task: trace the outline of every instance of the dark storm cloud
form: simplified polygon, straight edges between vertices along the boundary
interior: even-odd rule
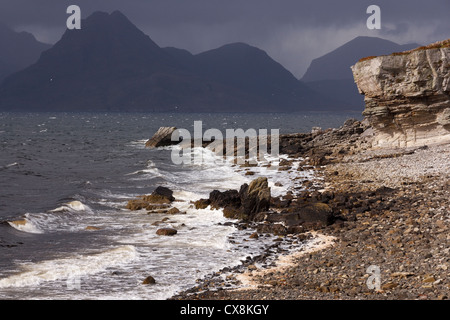
[[[401,43],[411,42],[426,43],[449,37],[450,23],[448,17],[450,10],[450,0],[399,0],[395,1],[379,0],[317,0],[313,1],[291,0],[100,0],[81,0],[75,1],[57,0],[0,0],[0,20],[18,30],[25,30],[33,33],[41,41],[56,42],[64,31],[67,17],[66,8],[72,4],[80,5],[83,18],[98,10],[109,12],[120,10],[134,23],[161,46],[174,46],[187,49],[195,53],[214,48],[227,43],[241,41],[257,46],[265,50],[299,77],[312,59],[329,51],[359,35],[379,36]],[[367,7],[372,4],[380,5],[382,14],[382,29],[378,31],[366,29]]]

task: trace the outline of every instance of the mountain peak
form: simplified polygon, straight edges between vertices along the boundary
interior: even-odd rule
[[[248,53],[252,52],[257,53],[261,53],[265,54],[265,51],[262,50],[256,47],[255,47],[243,42],[233,42],[235,43],[230,43],[217,48],[209,51],[221,51],[229,53],[238,53],[236,54]]]
[[[54,46],[58,48],[62,46],[67,47],[73,46],[77,48],[91,46],[98,48],[102,45],[106,45],[111,49],[111,45],[114,45],[116,49],[122,48],[121,50],[135,51],[152,49],[155,51],[161,50],[152,40],[139,29],[120,11],[114,11],[110,13],[100,11],[96,11],[82,21],[82,30],[67,30],[60,41]]]
[[[230,48],[241,49],[245,49],[254,48],[259,50],[261,50],[248,44],[243,42],[233,42],[235,43],[230,43],[223,46],[221,47],[224,48]]]
[[[110,15],[113,19],[114,18],[124,19],[128,21],[128,19],[121,11],[117,10],[113,11]]]
[[[115,29],[118,29],[128,27],[133,27],[137,29],[133,23],[121,12],[116,10],[109,14],[109,13],[101,11],[95,11],[89,16],[85,19],[85,23],[88,27],[91,25],[102,25],[110,27],[113,25],[116,25]]]
[[[42,52],[50,48],[50,45],[39,42],[32,34],[24,31],[20,32],[15,31],[6,25],[0,22],[0,82],[7,76],[28,66],[37,61]]]

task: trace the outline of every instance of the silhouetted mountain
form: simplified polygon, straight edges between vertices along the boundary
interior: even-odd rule
[[[4,110],[59,111],[216,111],[293,111],[310,110],[330,105],[330,101],[324,99],[301,83],[279,64],[274,61],[262,50],[243,44],[232,44],[194,56],[185,50],[173,48],[161,48],[135,26],[119,11],[110,14],[97,12],[82,21],[82,30],[67,30],[59,42],[43,54],[37,63],[7,78],[0,88],[0,108]]]
[[[131,110],[135,111],[158,110],[169,105],[175,107],[180,98],[187,98],[191,91],[199,90],[197,82],[192,80],[189,74],[184,71],[176,60],[163,50],[146,35],[137,28],[120,12],[116,11],[111,14],[96,12],[82,22],[82,30],[66,30],[60,41],[42,55],[36,64],[7,78],[0,90],[0,107],[9,110],[26,110],[91,111],[112,111]]]
[[[215,82],[220,83],[251,95],[259,101],[260,107],[268,106],[274,111],[318,110],[331,105],[331,101],[319,96],[313,91],[304,85],[279,63],[275,61],[262,50],[244,43],[232,43],[193,56],[189,51],[170,47],[164,49],[176,59],[183,67],[196,73],[205,78]]]
[[[412,49],[421,45],[413,44],[400,45],[390,41],[374,37],[358,37],[323,56],[313,60],[305,74],[301,79],[309,87],[324,96],[336,100],[336,104],[343,104],[348,109],[364,109],[364,97],[359,94],[356,84],[354,82],[352,73],[350,67],[362,58],[369,56],[374,56],[390,54],[394,52],[399,52]]]
[[[175,59],[182,67],[191,70],[195,70],[196,66],[194,55],[187,50],[173,47],[166,47],[162,49],[165,51]]]
[[[26,32],[16,32],[4,25],[0,23],[0,82],[7,76],[28,66],[36,62],[42,52],[50,48],[52,46],[37,41],[34,36]]]
[[[287,70],[281,65],[270,57],[262,50],[243,43],[233,43],[199,54],[194,57],[196,62],[197,70],[204,76],[212,79],[218,82],[226,84],[230,86],[235,86],[252,94],[263,98],[274,105],[278,105],[285,109],[294,110],[300,106],[305,106],[308,99],[315,106],[319,99],[314,93],[300,82]]]

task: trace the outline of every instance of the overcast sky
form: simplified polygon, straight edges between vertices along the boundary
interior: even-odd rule
[[[80,6],[83,19],[95,11],[111,12],[119,9],[138,27],[153,39],[161,47],[172,46],[189,50],[194,54],[232,42],[244,42],[262,49],[292,72],[296,77],[301,78],[312,59],[316,58],[361,35],[382,37],[402,44],[414,42],[424,44],[450,38],[450,0],[314,0],[310,1],[296,0],[92,0],[0,0],[0,21],[19,31],[27,31],[33,33],[38,40],[49,43],[57,42],[65,30],[67,17],[66,10],[69,5],[74,4]],[[369,30],[366,26],[367,19],[370,15],[366,13],[367,6],[377,4],[381,9],[381,30]]]

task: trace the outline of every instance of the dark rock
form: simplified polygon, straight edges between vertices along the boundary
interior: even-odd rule
[[[223,210],[224,217],[231,219],[236,219],[245,220],[247,216],[244,214],[240,207],[237,208],[233,206],[226,206]]]
[[[144,199],[137,199],[133,200],[129,200],[127,205],[126,208],[132,211],[135,211],[147,208],[147,207],[149,204],[148,202],[143,200]]]
[[[219,190],[215,190],[210,193],[209,200],[212,208],[216,209],[223,208],[227,206],[234,207],[238,208],[240,205],[240,199],[239,194],[237,190],[228,190],[223,192],[217,191]]]
[[[165,209],[164,205],[167,205],[176,199],[173,196],[173,191],[165,187],[160,187],[156,188],[154,192],[150,195],[139,196],[138,199],[129,200],[126,208],[133,211],[144,209],[151,211]]]
[[[261,177],[252,181],[250,185],[246,184],[242,185],[239,191],[235,190],[228,190],[223,192],[216,190],[210,193],[209,202],[212,208],[216,209],[223,208],[225,217],[233,219],[250,220],[254,217],[254,215],[260,212],[268,210],[270,203],[270,189],[268,186],[267,178]],[[204,206],[209,201],[203,199],[196,204],[196,206]]]
[[[293,207],[287,212],[278,213],[274,212],[266,214],[266,220],[272,224],[281,223],[287,227],[287,233],[300,233],[309,230],[317,230],[332,224],[338,219],[333,213],[332,207],[324,203],[312,203],[301,207]]]
[[[285,199],[281,200],[280,197],[271,197],[271,201],[270,206],[273,208],[288,208],[292,201],[292,199]]]
[[[165,197],[166,198],[171,201],[174,201],[175,199],[173,196],[173,191],[168,188],[160,186],[159,186],[153,191],[152,195]]]
[[[172,236],[176,234],[177,234],[177,230],[172,228],[160,228],[162,229],[158,229],[156,232],[157,235],[168,236]]]
[[[249,238],[252,239],[258,239],[259,237],[257,232],[253,232],[255,233],[251,234]]]
[[[156,283],[155,279],[151,276],[149,276],[145,279],[144,280],[142,284],[146,285],[150,284],[154,284]]]
[[[170,209],[167,211],[167,214],[176,214],[180,213],[180,210],[178,208],[174,207]]]
[[[242,185],[240,189],[239,194],[241,202],[241,210],[247,215],[250,220],[254,214],[268,210],[270,205],[270,188],[268,187],[268,183],[267,178],[261,177],[254,180],[247,187],[247,184]]]
[[[211,201],[208,199],[201,199],[194,202],[194,204],[195,208],[198,209],[204,209],[208,207],[210,205]]]
[[[307,206],[301,209],[299,213],[301,219],[308,223],[312,222],[313,223],[317,222],[324,225],[324,226],[332,224],[335,220],[335,216],[333,215],[333,211],[330,206],[324,203],[315,203]]]
[[[258,225],[256,229],[258,233],[268,233],[276,235],[286,235],[287,233],[287,228],[285,227],[281,224],[268,223],[265,223]]]

